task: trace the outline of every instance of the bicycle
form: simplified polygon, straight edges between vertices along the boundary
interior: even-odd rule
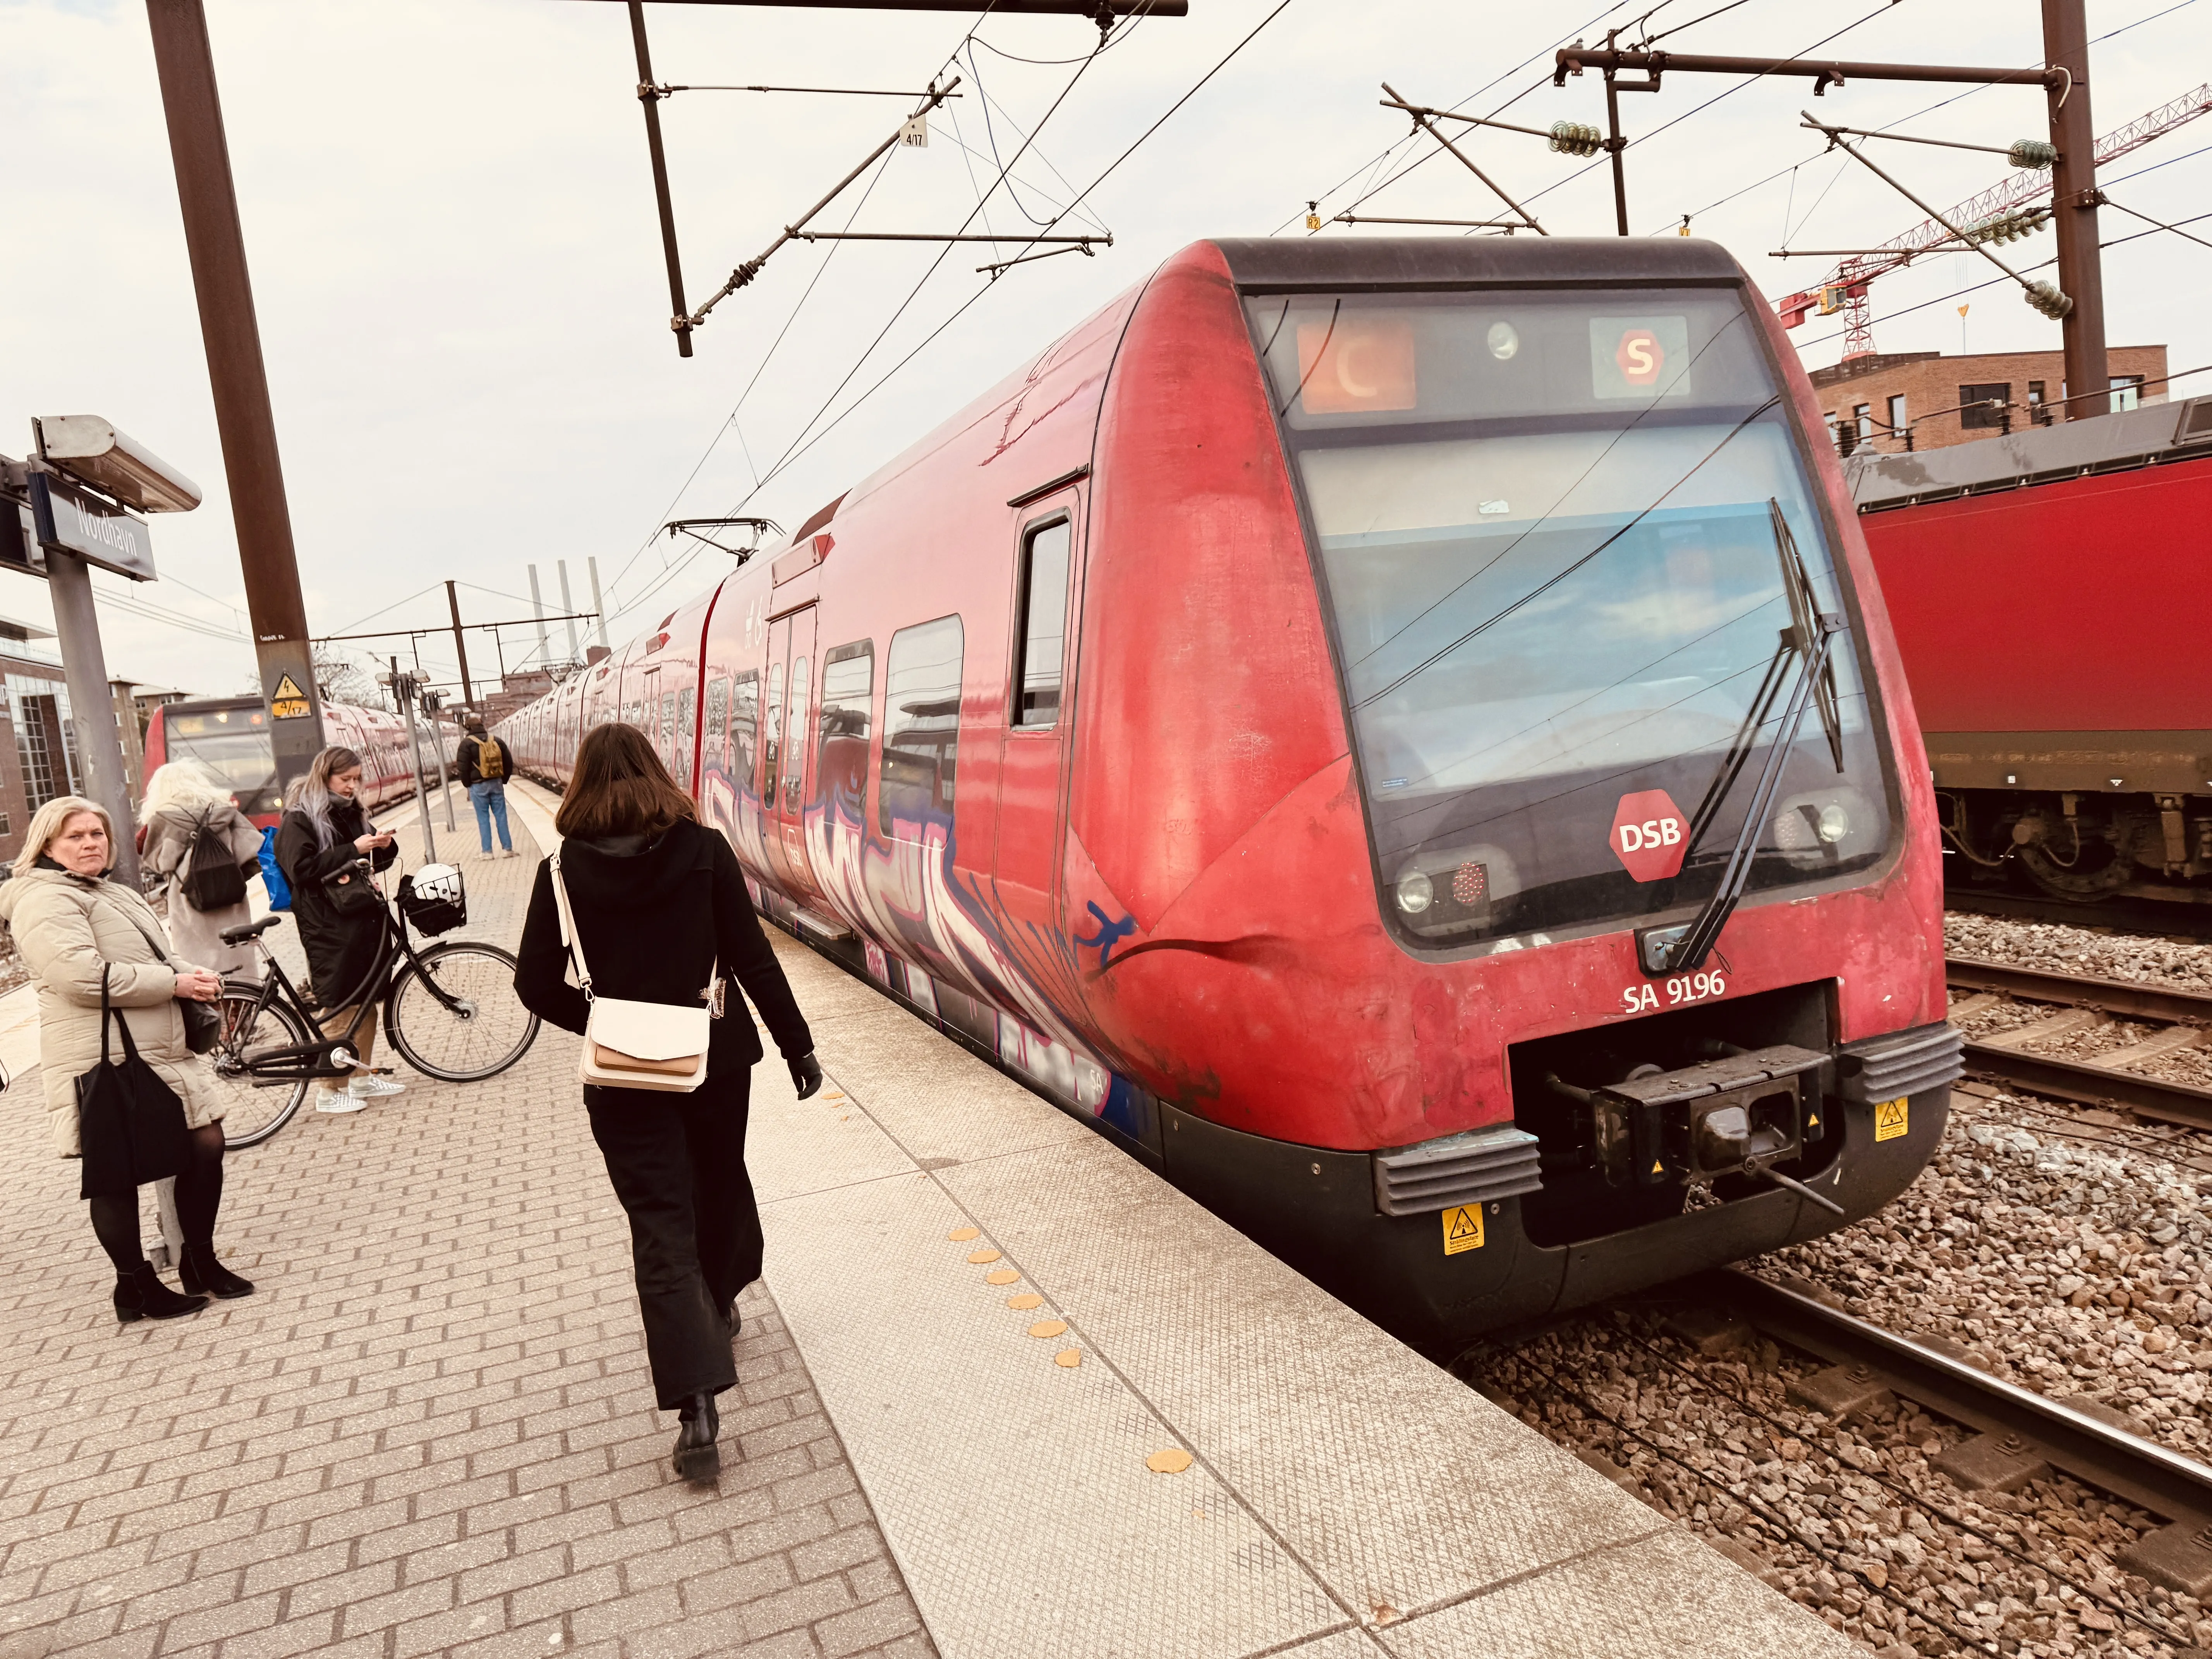
[[[380,1007],[392,1046],[417,1071],[437,1080],[469,1083],[494,1076],[515,1065],[532,1047],[541,1023],[518,1001],[513,988],[517,958],[501,947],[475,940],[447,942],[417,951],[410,933],[410,923],[431,938],[465,921],[459,871],[425,871],[401,878],[397,892],[379,908],[385,927],[375,962],[359,990],[341,1000],[313,1001],[291,982],[261,936],[283,922],[281,914],[222,930],[226,944],[253,943],[266,970],[258,981],[238,975],[222,981],[221,1033],[215,1048],[200,1057],[205,1079],[224,1099],[225,1144],[233,1150],[260,1145],[281,1130],[299,1110],[314,1081],[347,1077],[359,1062],[354,1042],[364,1018]],[[326,1034],[314,1015],[318,1003],[325,1009],[357,1008],[344,1032]],[[431,879],[421,892],[414,884],[422,876]]]

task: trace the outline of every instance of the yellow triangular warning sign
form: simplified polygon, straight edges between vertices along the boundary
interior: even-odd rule
[[[289,672],[283,675],[274,695],[276,699],[297,699],[304,695]]]
[[[1661,1160],[1656,1159],[1651,1168],[1651,1173],[1656,1175],[1663,1173],[1663,1166]]]
[[[311,713],[310,702],[289,673],[286,672],[280,677],[280,682],[271,696],[270,702],[272,714],[279,720],[305,717]]]
[[[1443,1253],[1449,1255],[1481,1248],[1485,1241],[1481,1210],[1478,1204],[1448,1208],[1442,1215]]]
[[[1877,1142],[1901,1137],[1907,1133],[1909,1121],[1909,1097],[1899,1097],[1890,1101],[1877,1103],[1875,1109],[1875,1139]]]

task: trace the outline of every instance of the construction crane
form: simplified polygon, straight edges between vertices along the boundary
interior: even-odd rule
[[[1942,223],[1931,218],[1876,248],[1845,256],[1823,283],[1779,300],[1776,308],[1785,328],[1797,328],[1810,313],[1827,316],[1841,311],[1845,319],[1844,361],[1874,352],[1867,289],[1873,281],[1928,252],[1954,251],[1962,246]],[[1943,216],[1977,239],[2008,240],[2039,227],[2045,216],[2028,206],[2052,189],[2051,172],[2025,169],[1952,209]],[[2212,110],[2212,83],[2206,83],[2098,139],[2094,155],[2098,169]]]

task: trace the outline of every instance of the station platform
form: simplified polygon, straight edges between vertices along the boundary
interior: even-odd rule
[[[269,1143],[232,1158],[219,1246],[259,1290],[176,1322],[116,1327],[73,1169],[46,1153],[35,1069],[0,1097],[0,1226],[12,1267],[0,1321],[0,1654],[276,1659],[285,1654],[757,1659],[1261,1659],[1843,1657],[1854,1645],[1278,1262],[1090,1131],[794,940],[773,933],[831,1081],[804,1103],[773,1060],[755,1071],[749,1157],[769,1239],[767,1280],[746,1292],[718,1486],[689,1487],[667,1468],[672,1421],[652,1409],[623,1224],[576,1098],[574,1038],[550,1030],[513,1072],[473,1086],[399,1075],[409,1091],[352,1116],[302,1115]],[[520,859],[481,863],[464,821],[471,933],[512,944],[540,848],[554,845],[550,796],[520,785],[509,791]],[[420,862],[408,810],[383,815]]]

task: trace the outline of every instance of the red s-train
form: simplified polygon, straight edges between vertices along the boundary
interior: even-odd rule
[[[559,784],[582,730],[614,718],[642,726],[739,853],[763,910],[958,1036],[1379,1321],[1425,1346],[1822,1233],[1884,1204],[1916,1175],[1942,1133],[1959,1046],[1944,1020],[1940,869],[1922,746],[1865,550],[1796,359],[1741,269],[1704,241],[1461,240],[1216,241],[1194,246],[699,599],[503,725],[524,769]]]
[[[156,707],[149,721],[144,744],[146,775],[173,760],[198,763],[258,827],[275,827],[283,811],[267,705],[258,696],[181,701]],[[323,707],[324,741],[355,749],[363,758],[362,805],[369,811],[415,793],[415,776],[406,722],[402,715],[364,706],[325,702]],[[426,773],[453,772],[459,731],[449,720],[430,721],[421,735]]]

